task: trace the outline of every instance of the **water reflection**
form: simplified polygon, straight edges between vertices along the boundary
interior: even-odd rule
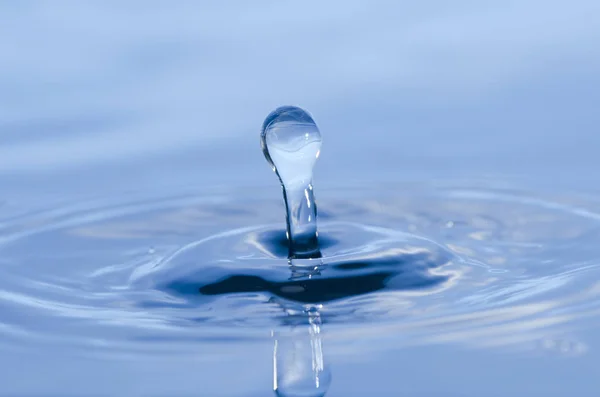
[[[286,329],[280,330],[274,333],[273,372],[273,387],[277,396],[284,397],[321,397],[326,394],[331,383],[331,372],[324,359],[321,329],[321,316],[316,308],[312,307],[307,309],[304,324],[293,325]],[[295,313],[290,313],[293,317]]]

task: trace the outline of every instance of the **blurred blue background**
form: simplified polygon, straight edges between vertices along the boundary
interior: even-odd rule
[[[559,174],[563,178],[595,178],[596,151],[600,144],[598,103],[600,78],[600,4],[596,1],[505,1],[501,2],[443,1],[350,1],[338,2],[233,1],[223,2],[98,1],[94,2],[5,2],[0,5],[0,173],[3,186],[15,189],[99,190],[173,182],[272,183],[258,149],[258,130],[265,115],[276,106],[297,103],[313,113],[325,137],[324,153],[316,171],[321,182],[354,178],[398,179],[418,175],[442,177],[450,172],[455,176],[528,175],[538,180]]]

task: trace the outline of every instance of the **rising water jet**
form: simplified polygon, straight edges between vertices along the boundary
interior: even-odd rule
[[[299,259],[312,259],[321,257],[319,246],[317,224],[317,209],[312,180],[313,169],[321,151],[322,141],[321,134],[313,118],[307,111],[295,106],[284,106],[276,109],[267,116],[263,124],[261,134],[261,144],[264,155],[279,179],[283,190],[283,195],[286,208],[286,221],[290,260]]]

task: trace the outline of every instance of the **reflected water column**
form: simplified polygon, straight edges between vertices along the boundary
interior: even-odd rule
[[[324,362],[321,329],[321,319],[319,314],[315,309],[308,310],[308,324],[295,325],[275,335],[273,359],[274,369],[274,392],[281,397],[324,397],[331,383],[331,372]]]

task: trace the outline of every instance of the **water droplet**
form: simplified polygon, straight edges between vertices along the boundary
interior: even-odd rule
[[[284,336],[279,335],[275,342],[274,355],[274,389],[278,397],[324,397],[331,383],[331,373],[325,365],[323,356],[321,332],[318,318],[311,318],[309,326],[300,326],[293,329]]]
[[[261,144],[264,155],[278,176],[282,185],[287,214],[287,233],[289,242],[291,259],[310,258],[317,258],[321,256],[318,243],[317,220],[317,211],[312,182],[313,168],[320,154],[322,141],[320,132],[315,122],[310,114],[301,108],[292,106],[285,106],[276,109],[268,115],[263,124],[261,135]]]

